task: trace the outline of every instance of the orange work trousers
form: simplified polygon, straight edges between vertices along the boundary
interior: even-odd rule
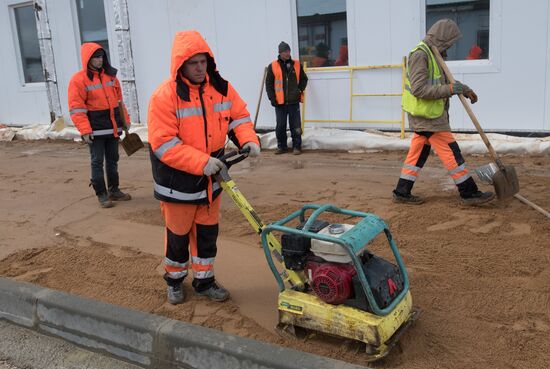
[[[431,148],[433,148],[457,186],[461,196],[466,197],[478,190],[476,185],[466,167],[464,158],[461,153],[460,149],[451,132],[415,132],[412,138],[410,148],[402,168],[400,178],[395,192],[405,195],[410,194],[412,187],[417,179],[430,153]]]
[[[206,289],[205,285],[211,285],[214,281],[214,272],[213,267],[217,251],[216,243],[218,234],[218,226],[221,196],[217,196],[210,205],[199,205],[167,202],[161,201],[161,211],[165,221],[165,254],[164,263],[165,273],[164,277],[169,285],[181,283],[188,273],[189,267],[193,270],[194,279],[193,286],[198,290]]]

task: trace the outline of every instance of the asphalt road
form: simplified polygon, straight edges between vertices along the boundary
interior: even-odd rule
[[[39,334],[33,331],[0,320],[0,369],[139,369],[141,368],[118,360],[85,350],[59,339]]]

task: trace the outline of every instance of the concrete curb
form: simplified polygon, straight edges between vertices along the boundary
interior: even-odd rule
[[[80,297],[74,295],[0,277],[0,318],[52,336],[58,337],[91,350],[110,355],[122,360],[148,368],[253,369],[293,369],[304,368],[327,369],[364,369],[364,367],[355,365],[228,334],[215,330],[202,327]]]

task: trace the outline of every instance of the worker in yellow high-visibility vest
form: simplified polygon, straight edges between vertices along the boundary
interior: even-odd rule
[[[414,132],[408,154],[401,170],[401,174],[393,195],[394,202],[412,204],[420,204],[424,202],[423,197],[412,195],[411,190],[433,147],[456,185],[460,196],[461,203],[468,205],[475,205],[487,202],[495,198],[493,193],[480,191],[467,169],[459,147],[451,132],[449,121],[449,99],[452,95],[461,94],[470,99],[473,104],[477,101],[477,95],[467,85],[458,82],[450,84],[430,49],[433,45],[445,57],[447,51],[462,35],[456,23],[449,19],[443,19],[435,23],[429,30],[425,38],[409,54],[406,78],[402,101],[402,107],[408,114],[409,126]]]

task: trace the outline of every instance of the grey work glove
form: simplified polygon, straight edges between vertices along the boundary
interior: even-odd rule
[[[253,142],[246,142],[248,143],[244,144],[243,149],[249,149],[249,156],[251,157],[255,157],[259,156],[261,151],[260,146]]]
[[[459,81],[457,81],[453,84],[451,84],[451,90],[452,94],[462,94],[469,99],[470,99],[471,103],[474,104],[478,101],[478,98],[474,91],[468,86],[464,84],[463,84]]]
[[[467,86],[468,85],[463,84],[459,81],[455,81],[455,83],[453,83],[449,86],[451,86],[451,92],[453,95],[462,94],[467,95],[467,93],[472,91],[472,89]]]
[[[217,173],[222,169],[224,165],[222,161],[216,158],[212,157],[210,157],[207,162],[203,170],[204,175],[209,176],[213,175]]]
[[[82,140],[87,144],[92,144],[93,140],[93,134],[86,134],[82,136]]]

